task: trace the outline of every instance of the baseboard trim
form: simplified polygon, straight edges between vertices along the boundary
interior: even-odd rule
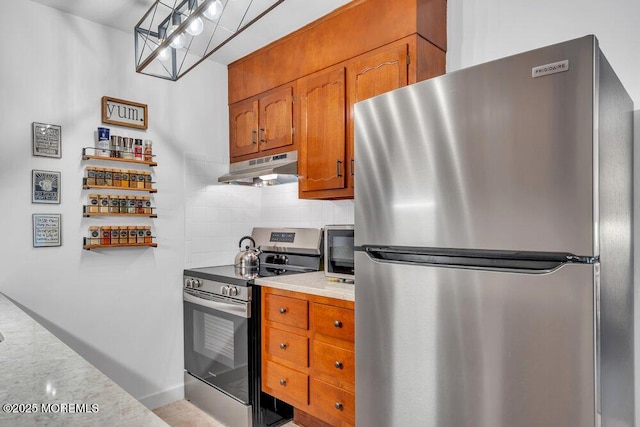
[[[180,384],[180,385],[170,389],[144,397],[139,399],[140,402],[149,409],[152,410],[176,401],[184,399],[184,384]]]

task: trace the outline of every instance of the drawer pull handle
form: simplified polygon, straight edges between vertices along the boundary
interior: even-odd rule
[[[279,345],[280,349],[285,350],[287,348],[287,344],[285,343],[280,343]]]
[[[284,379],[280,379],[279,384],[282,386],[286,386],[286,380]]]
[[[341,321],[337,320],[335,320],[333,324],[334,324],[334,327],[339,328],[340,328],[344,325],[343,324]]]
[[[343,409],[343,404],[339,402],[336,402],[334,405],[335,409],[340,410],[342,411]]]
[[[342,369],[343,368],[343,364],[341,362],[337,361],[334,363],[334,367],[338,369]]]
[[[285,314],[287,311],[287,309],[283,307],[284,308],[280,308],[279,310],[280,314]]]

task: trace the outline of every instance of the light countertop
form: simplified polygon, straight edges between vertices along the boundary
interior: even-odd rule
[[[0,332],[4,338],[0,344],[0,425],[23,426],[41,425],[98,426],[167,426],[162,420],[23,311],[0,292]]]
[[[351,301],[355,301],[355,287],[353,283],[340,282],[328,280],[323,271],[317,272],[259,278],[254,281],[257,285],[310,294]]]

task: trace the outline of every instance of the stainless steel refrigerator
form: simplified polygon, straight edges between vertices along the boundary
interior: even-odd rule
[[[634,426],[632,183],[632,102],[592,35],[465,69],[405,87],[355,105],[355,240],[358,247],[355,263],[356,371],[356,421],[358,426],[511,427]]]

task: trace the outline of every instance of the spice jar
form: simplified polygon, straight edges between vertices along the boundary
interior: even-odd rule
[[[135,214],[136,212],[136,205],[135,196],[127,196],[127,213],[130,214]]]
[[[127,244],[128,242],[128,227],[126,226],[123,226],[119,227],[119,243],[122,244]]]
[[[119,169],[113,169],[112,172],[113,186],[116,187],[121,187],[121,170]]]
[[[134,159],[133,144],[133,140],[132,138],[124,137],[123,140],[122,158],[127,159]]]
[[[152,235],[151,226],[145,226],[144,229],[145,237],[144,242],[147,243],[152,243]]]
[[[144,177],[144,188],[147,189],[151,189],[152,187],[152,179],[151,172],[145,172]]]
[[[152,161],[153,156],[152,153],[152,140],[146,139],[148,140],[144,140],[144,160],[149,162]]]
[[[114,135],[110,135],[110,157],[115,158],[119,157],[118,156],[119,151],[118,136]]]
[[[110,129],[108,128],[98,127],[98,138],[96,142],[96,155],[103,157],[110,157],[110,149],[109,151],[110,145],[109,139]]]
[[[105,184],[105,170],[101,168],[96,168],[96,185],[99,186],[104,186]]]
[[[86,185],[91,186],[95,186],[96,184],[96,167],[89,166],[87,167],[86,168]]]
[[[145,231],[144,226],[138,226],[136,230],[137,234],[137,238],[136,243],[141,244],[141,243],[145,243]]]
[[[109,211],[109,197],[108,195],[104,195],[100,194],[102,195],[98,195],[99,203],[99,212],[102,213],[108,213]]]
[[[89,194],[88,197],[88,201],[87,212],[91,213],[95,213],[99,212],[99,196],[96,194]]]
[[[119,196],[118,200],[119,202],[119,213],[123,214],[128,212],[127,207],[127,200],[126,196]]]
[[[143,161],[143,150],[142,139],[135,139],[134,146],[134,156],[135,160]]]
[[[139,214],[144,214],[144,202],[143,197],[137,197],[136,200],[136,213]]]
[[[146,196],[147,197],[143,197],[144,203],[144,214],[152,214],[152,210],[150,197]]]
[[[116,245],[119,244],[119,227],[115,227],[115,226],[111,228],[111,243],[112,245]]]
[[[110,207],[109,212],[112,213],[120,213],[119,196],[115,195],[110,195],[109,197]]]
[[[137,188],[137,178],[138,176],[137,171],[133,170],[130,170],[129,173],[129,187],[132,188]]]
[[[105,186],[113,186],[113,174],[112,172],[113,170],[109,168],[105,168],[104,171]]]
[[[89,236],[87,242],[88,245],[100,245],[101,240],[100,235],[100,230],[98,226],[90,226],[89,229]]]
[[[139,171],[137,175],[137,188],[140,189],[144,189],[145,187],[145,173],[140,171]]]
[[[130,181],[129,180],[129,171],[127,170],[121,170],[121,187],[126,188],[130,187],[129,186]]]
[[[128,229],[128,244],[135,244],[137,240],[137,227],[133,226],[129,226]]]
[[[111,243],[111,227],[109,226],[103,226],[100,228],[101,234],[101,245],[110,245]]]

